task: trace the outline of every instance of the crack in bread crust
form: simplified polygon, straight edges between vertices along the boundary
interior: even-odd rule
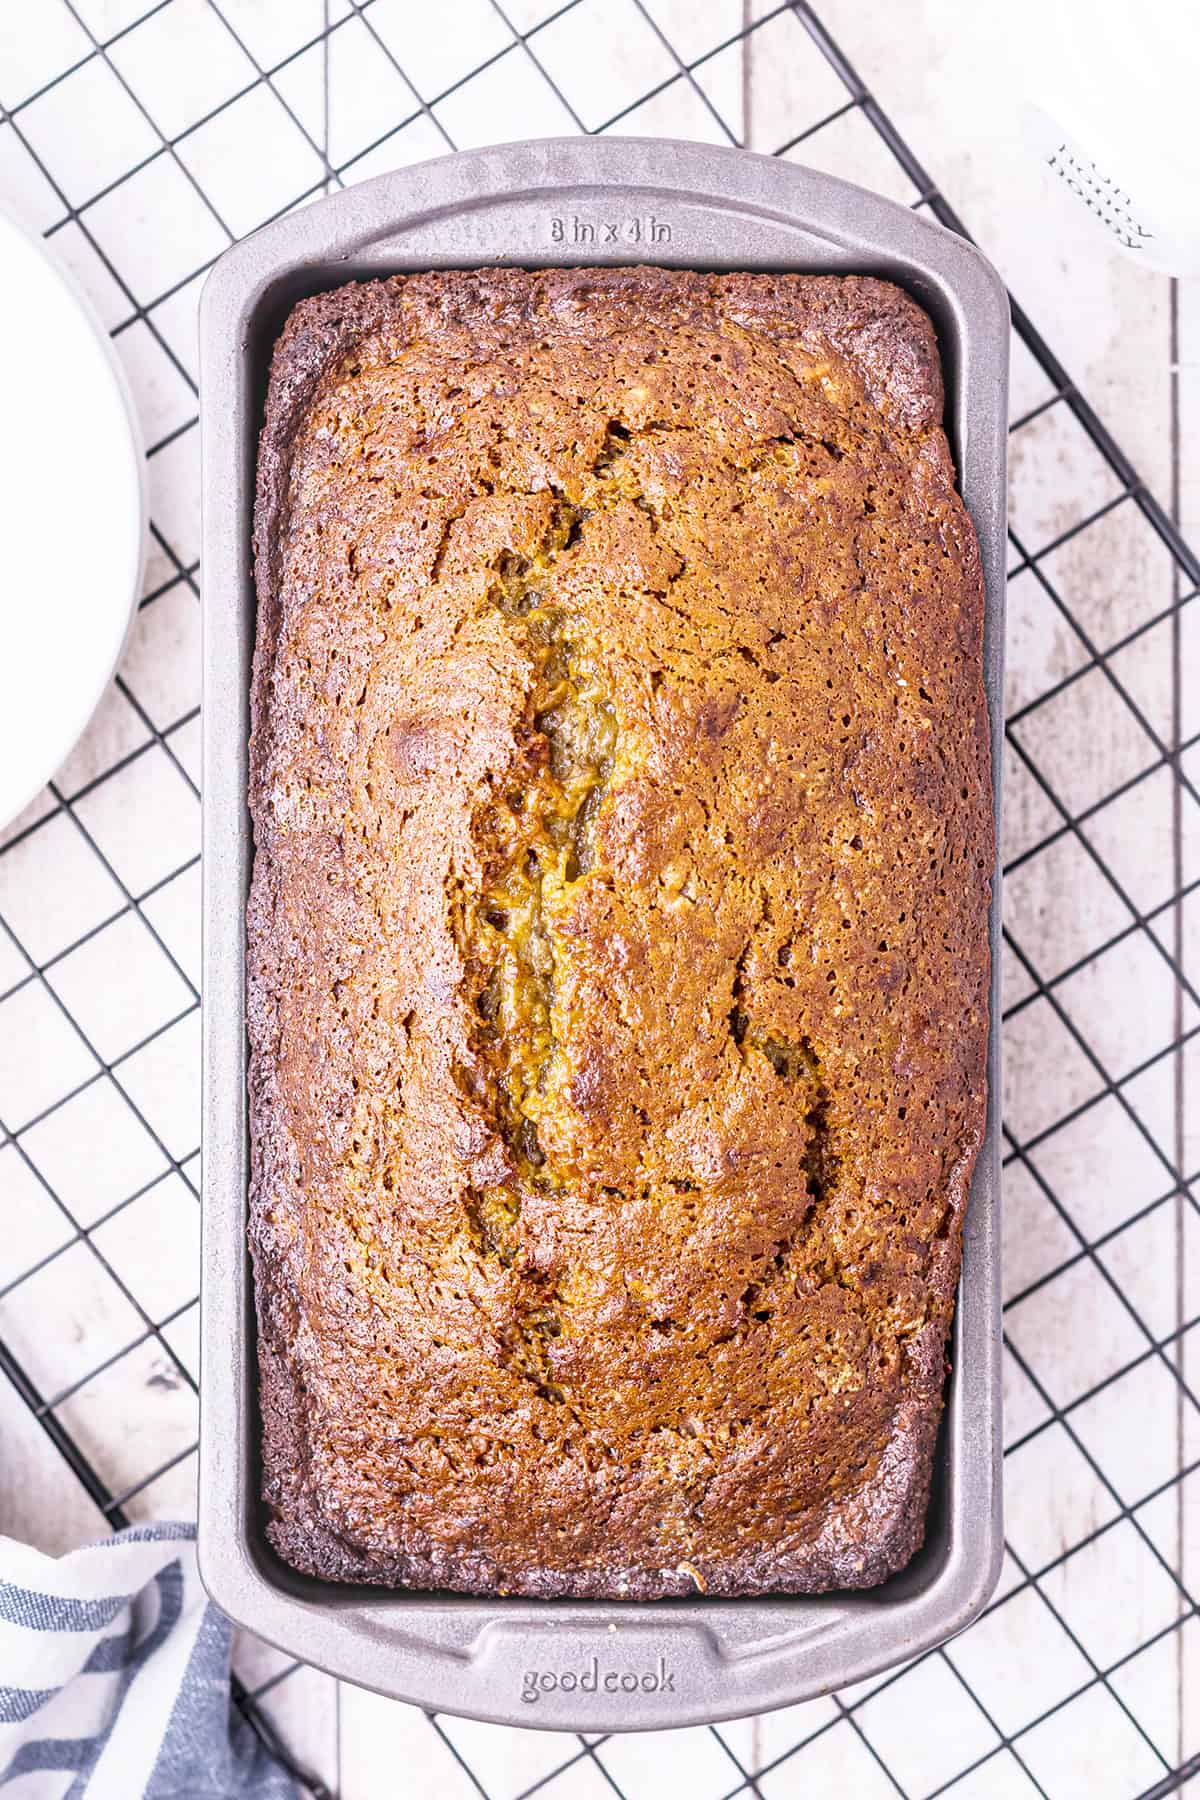
[[[257,849],[248,918],[252,1211],[269,1536],[289,1562],[327,1578],[534,1595],[661,1597],[869,1586],[903,1565],[922,1540],[965,1207],[983,1123],[991,825],[979,554],[942,435],[937,350],[927,318],[889,284],[854,277],[714,276],[640,269],[438,274],[362,284],[300,303],[276,348],[260,456],[255,548],[259,602],[249,786]]]

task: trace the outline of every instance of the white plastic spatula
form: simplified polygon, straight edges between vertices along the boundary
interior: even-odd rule
[[[1113,247],[1149,268],[1180,276],[1200,274],[1200,142],[1195,115],[1200,79],[1200,7],[1188,0],[1074,0],[990,0],[982,15],[991,28],[996,60],[1031,149],[1056,174],[1060,195],[1089,217]]]
[[[144,458],[129,398],[109,337],[37,241],[0,213],[0,827],[14,817],[55,771],[84,730],[120,655],[141,581],[145,531]]]

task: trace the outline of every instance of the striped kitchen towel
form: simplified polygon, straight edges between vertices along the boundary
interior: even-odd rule
[[[300,1791],[230,1703],[231,1625],[207,1599],[197,1574],[194,1525],[164,1524],[128,1529],[103,1542],[54,1558],[0,1535],[0,1790],[6,1800],[136,1800],[223,1800],[236,1795],[261,1800],[299,1800]]]

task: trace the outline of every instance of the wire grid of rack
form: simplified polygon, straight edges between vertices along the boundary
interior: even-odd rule
[[[527,131],[625,130],[742,141],[751,39],[781,64],[777,153],[859,174],[960,232],[964,227],[809,4],[686,6],[678,0],[470,0],[478,35],[432,57],[410,13],[386,0],[322,0],[277,10],[243,0],[51,0],[23,92],[2,92],[3,169],[16,165],[26,213],[75,267],[130,364],[150,441],[153,552],[133,645],[82,748],[0,845],[0,1187],[10,1241],[0,1253],[0,1369],[110,1524],[187,1508],[194,1466],[197,1146],[197,711],[194,683],[198,568],[194,544],[195,372],[190,330],[199,280],[225,244],[267,217],[393,163]],[[986,1616],[955,1644],[845,1695],[753,1722],[672,1735],[671,1763],[656,1763],[648,1740],[551,1736],[500,1771],[497,1730],[415,1714],[443,1757],[437,1793],[662,1793],[667,1767],[701,1794],[755,1794],[1168,1795],[1200,1773],[1200,1637],[1198,1328],[1195,1085],[1199,995],[1183,965],[1200,877],[1191,809],[1200,803],[1200,721],[1188,711],[1182,645],[1195,624],[1200,562],[1018,305],[1026,404],[1012,424],[1014,465],[1042,471],[1014,513],[1010,578],[1016,623],[1035,645],[1008,720],[1011,892],[1005,1018],[1013,1098],[1005,1128],[1007,1176],[1026,1238],[1008,1293],[1010,1532],[1005,1577]],[[1075,549],[1090,540],[1092,560],[1154,569],[1141,600],[1114,620],[1079,583]],[[252,1658],[235,1700],[285,1759],[271,1720],[301,1666],[276,1658],[267,1677]],[[53,135],[60,98],[78,114],[95,82],[121,118],[64,157]],[[1105,1027],[1105,969],[1144,980],[1147,1005],[1131,1045]],[[1084,699],[1095,750],[1061,760],[1054,710]],[[1043,873],[1067,856],[1074,924],[1064,933],[1044,904],[1065,879]],[[1156,853],[1130,860],[1132,809],[1161,821]],[[193,67],[169,103],[152,82],[163,54]],[[1046,459],[1059,467],[1052,511],[1044,507]],[[638,59],[605,55],[633,31]],[[157,263],[144,244],[161,229],[169,242]],[[271,154],[284,129],[292,158]],[[1148,1288],[1145,1266],[1172,1274]]]

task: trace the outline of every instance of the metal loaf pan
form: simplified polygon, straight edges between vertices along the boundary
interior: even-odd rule
[[[226,253],[207,282],[201,306],[204,528],[204,1062],[203,1391],[199,1498],[201,1570],[212,1597],[235,1620],[293,1654],[360,1684],[429,1707],[500,1722],[604,1731],[706,1722],[773,1708],[854,1682],[946,1639],[976,1616],[993,1590],[1000,1560],[999,1001],[994,981],[988,1127],[969,1206],[949,1387],[925,1548],[907,1569],[875,1591],[814,1597],[614,1603],[472,1598],[321,1583],[289,1571],[266,1545],[260,1501],[255,1331],[246,1238],[247,1142],[243,916],[253,846],[246,802],[249,674],[256,615],[249,546],[256,447],[272,341],[299,297],[355,279],[437,267],[653,262],[693,268],[869,272],[900,282],[933,315],[947,381],[947,425],[965,498],[981,539],[987,586],[986,673],[997,772],[1001,739],[1008,307],[1000,279],[973,247],[903,207],[804,167],[747,153],[665,141],[581,138],[514,145],[447,157],[372,180],[280,220]],[[990,913],[993,966],[999,965],[999,888]]]

